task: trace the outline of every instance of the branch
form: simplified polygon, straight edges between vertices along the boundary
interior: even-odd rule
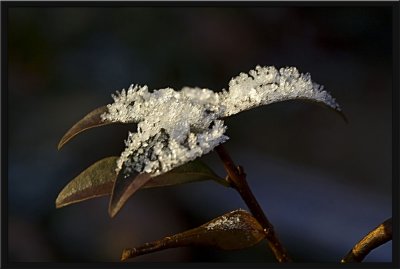
[[[356,262],[360,262],[374,249],[384,244],[392,239],[392,218],[389,218],[369,233],[355,245],[341,261],[343,263]]]
[[[215,149],[225,168],[228,174],[228,179],[232,185],[239,193],[251,212],[264,229],[269,246],[278,262],[291,262],[291,259],[276,234],[272,225],[266,216],[263,211],[252,192],[247,182],[246,178],[246,174],[241,166],[236,167],[234,163],[228,153],[222,145],[218,145]]]

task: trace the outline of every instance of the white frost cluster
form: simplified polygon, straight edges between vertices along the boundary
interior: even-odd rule
[[[239,209],[231,212],[208,223],[205,227],[208,230],[231,230],[238,229],[242,228],[244,224],[242,221],[240,212],[246,212],[245,210],[241,209]]]
[[[124,172],[128,174],[133,171],[150,173],[154,176],[159,175],[209,152],[215,147],[229,139],[224,134],[226,127],[221,119],[234,114],[258,106],[291,99],[308,99],[324,103],[337,110],[341,109],[331,96],[319,85],[312,82],[309,74],[300,74],[295,67],[282,68],[278,71],[275,67],[262,67],[258,66],[248,74],[242,73],[229,81],[229,89],[218,93],[208,89],[183,87],[180,92],[170,88],[161,89],[150,92],[146,86],[131,85],[127,91],[123,90],[113,95],[114,103],[107,105],[109,111],[100,116],[105,121],[129,123],[134,122],[138,123],[137,132],[129,134],[128,138],[125,142],[126,146],[117,163],[117,172],[124,167]]]
[[[322,86],[312,82],[310,74],[300,74],[296,67],[291,67],[282,68],[278,71],[274,66],[266,67],[256,66],[255,70],[250,70],[249,74],[243,73],[229,81],[229,91],[223,94],[221,105],[227,108],[224,116],[229,116],[245,110],[259,106],[286,100],[297,99],[310,99],[315,101],[322,102],[336,110],[340,110],[339,106],[334,99],[328,92],[324,91]]]
[[[226,127],[221,120],[217,119],[218,114],[219,95],[209,89],[185,88],[178,92],[170,88],[161,89],[149,92],[147,86],[140,87],[132,85],[126,93],[125,89],[113,96],[115,102],[108,106],[108,112],[102,115],[102,119],[115,122],[138,122],[137,133],[130,133],[126,142],[126,148],[122,153],[117,163],[117,172],[124,166],[127,173],[133,171],[150,173],[154,175],[161,174],[211,151],[215,147],[229,139],[224,134]]]

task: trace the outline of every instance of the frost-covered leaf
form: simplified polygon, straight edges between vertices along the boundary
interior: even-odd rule
[[[227,108],[223,112],[224,116],[228,116],[256,107],[287,100],[304,99],[322,103],[329,107],[339,111],[341,110],[334,98],[320,85],[312,81],[309,73],[303,74],[294,67],[288,67],[277,69],[272,66],[266,67],[256,66],[255,70],[250,70],[248,74],[242,73],[238,76],[231,79],[229,83],[229,91],[221,93],[221,105]]]
[[[254,217],[246,211],[242,210],[235,210],[212,220],[198,227],[181,233],[166,237],[160,240],[146,244],[142,246],[134,248],[127,248],[123,250],[121,260],[125,260],[131,258],[165,249],[172,248],[190,246],[195,246],[214,247],[225,250],[236,250],[250,247],[258,243],[266,237],[262,227]]]
[[[112,98],[116,101],[108,106],[108,112],[101,116],[104,120],[123,122],[133,121],[138,122],[136,133],[129,133],[128,138],[125,142],[126,146],[117,163],[117,170],[121,169],[123,165],[128,169],[158,175],[169,171],[176,167],[193,160],[207,153],[227,139],[223,134],[226,128],[221,120],[217,120],[217,114],[211,111],[217,107],[204,104],[204,100],[191,95],[191,91],[177,92],[170,88],[161,89],[149,92],[146,86],[131,86],[126,93],[125,89]],[[205,95],[216,95],[210,90],[206,90]]]
[[[115,169],[116,167],[116,161],[119,157],[113,156],[98,161],[89,167],[67,184],[59,194],[56,200],[56,207],[59,208],[74,203],[80,202],[85,200],[110,194],[116,177]]]
[[[116,162],[118,158],[117,156],[111,156],[98,161],[86,169],[65,186],[56,199],[56,207],[59,208],[70,204],[79,202],[93,198],[111,194],[116,177]],[[211,169],[205,164],[199,160],[195,160],[178,167],[164,174],[152,178],[140,189],[169,186],[207,180],[213,180],[225,186],[229,186],[229,183],[225,179],[221,178]]]
[[[117,210],[132,193],[132,188],[136,190],[147,184],[154,186],[166,186],[204,178],[198,174],[187,177],[178,171],[174,176],[160,177],[159,181],[148,179],[139,187],[137,182],[142,182],[131,177],[130,174],[151,174],[154,179],[158,176],[163,175],[207,153],[228,139],[224,134],[226,130],[223,119],[234,114],[259,106],[283,101],[299,99],[321,103],[341,113],[341,109],[333,97],[320,86],[312,81],[310,74],[300,74],[296,68],[292,67],[282,68],[278,70],[274,67],[262,67],[258,66],[247,74],[243,73],[230,80],[228,91],[214,92],[208,89],[192,88],[186,87],[179,91],[168,88],[151,91],[145,86],[131,86],[127,91],[123,90],[113,95],[114,103],[95,109],[76,124],[64,135],[59,144],[59,148],[77,134],[87,129],[116,122],[137,122],[137,132],[130,132],[128,138],[125,142],[126,147],[116,162],[116,167],[119,177],[128,177],[124,184],[116,183],[119,187],[115,191],[110,208]],[[129,180],[134,185],[126,184]],[[83,195],[84,191],[80,191],[79,195]],[[139,180],[144,177],[138,176]]]
[[[71,127],[64,135],[61,139],[58,145],[58,149],[61,149],[61,147],[78,134],[88,129],[101,126],[106,125],[113,123],[112,121],[104,120],[101,119],[101,115],[107,111],[107,106],[103,106],[98,108],[97,108],[92,111]]]
[[[333,97],[319,85],[312,81],[310,74],[302,74],[294,67],[288,67],[277,69],[272,66],[266,67],[256,66],[255,70],[250,70],[248,74],[242,73],[230,80],[228,90],[217,92],[204,88],[194,88],[184,87],[179,91],[169,88],[149,91],[147,86],[131,85],[127,91],[123,90],[112,96],[115,102],[107,106],[108,110],[100,116],[104,121],[121,122],[129,122],[133,121],[138,123],[136,132],[129,133],[125,148],[117,162],[117,171],[124,167],[140,173],[145,172],[154,175],[160,175],[197,158],[209,152],[217,146],[227,141],[228,137],[224,134],[226,130],[223,119],[227,117],[252,108],[273,103],[290,100],[307,100],[323,104],[341,113],[341,109]]]

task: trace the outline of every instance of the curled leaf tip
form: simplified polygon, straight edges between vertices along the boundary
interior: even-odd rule
[[[62,141],[60,141],[57,146],[57,150],[60,150],[63,145],[61,142]]]
[[[63,146],[65,144],[75,136],[80,133],[88,129],[113,123],[114,122],[112,122],[108,120],[102,120],[101,115],[106,112],[107,112],[107,106],[104,106],[97,108],[92,111],[71,127],[64,135],[61,139],[57,147],[59,151]]]
[[[89,199],[110,194],[115,180],[116,174],[115,172],[117,156],[112,156],[100,160],[90,166],[67,184],[61,191],[56,199],[56,208],[58,208],[74,203],[80,202]]]
[[[59,197],[57,197],[55,204],[55,206],[57,209],[62,207],[62,206],[59,200]]]
[[[109,207],[108,212],[110,218],[114,218],[120,209],[113,209]]]
[[[124,205],[130,196],[131,196],[145,184],[151,179],[151,175],[147,173],[139,173],[135,171],[131,172],[131,174],[124,174],[124,169],[118,173],[116,180],[115,180],[110,199],[108,212],[110,217],[113,218],[120,210]]]
[[[339,111],[340,115],[346,124],[349,124],[349,122],[348,118],[344,112],[343,111]]]

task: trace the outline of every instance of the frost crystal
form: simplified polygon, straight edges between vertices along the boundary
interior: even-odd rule
[[[339,106],[331,96],[327,92],[322,89],[324,87],[312,82],[310,74],[300,74],[295,67],[282,68],[278,71],[275,67],[263,67],[257,66],[255,70],[251,70],[248,74],[242,73],[238,76],[232,79],[229,83],[229,91],[224,93],[221,98],[221,105],[227,108],[223,116],[229,116],[245,110],[259,106],[286,100],[297,99],[310,99],[316,101],[322,102],[335,109],[340,110]]]
[[[113,96],[115,102],[108,106],[108,112],[102,115],[102,119],[117,122],[138,122],[137,133],[130,133],[125,143],[126,147],[117,162],[117,171],[121,169],[124,163],[126,172],[134,170],[138,172],[146,172],[155,175],[161,174],[211,151],[216,146],[226,141],[228,137],[224,135],[226,128],[221,120],[217,119],[218,114],[214,112],[218,109],[219,96],[209,89],[185,88],[180,93],[170,88],[161,89],[149,92],[147,86],[141,87],[132,85],[125,93],[125,89]]]
[[[229,216],[225,216],[225,215],[208,223],[205,227],[208,230],[231,230],[243,228],[244,225],[245,227],[245,223],[242,223],[240,212],[246,212],[245,210],[239,209],[240,210],[233,211],[228,214],[230,214]]]
[[[229,90],[217,93],[207,89],[183,87],[180,92],[170,88],[161,89],[150,92],[146,86],[131,85],[127,91],[123,90],[112,96],[115,102],[108,105],[108,111],[101,116],[103,120],[126,123],[131,122],[137,122],[137,132],[129,134],[128,138],[125,142],[126,146],[117,163],[117,172],[125,166],[125,174],[133,171],[150,173],[154,176],[159,175],[209,152],[215,147],[229,139],[224,134],[226,127],[221,118],[229,116],[258,106],[291,99],[308,99],[324,103],[332,108],[341,111],[334,98],[319,85],[312,82],[309,74],[300,74],[295,67],[282,68],[278,71],[275,67],[262,67],[258,66],[248,74],[242,73],[229,81]]]

